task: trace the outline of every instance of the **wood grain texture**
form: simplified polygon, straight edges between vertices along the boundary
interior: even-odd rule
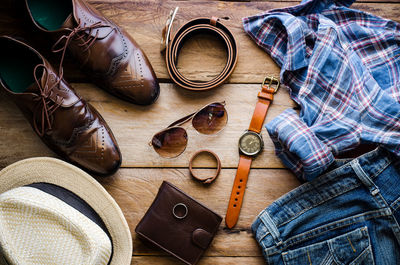
[[[128,31],[141,46],[148,56],[155,70],[158,77],[165,81],[170,81],[166,68],[164,58],[159,49],[162,29],[165,25],[165,21],[170,11],[177,6],[181,7],[174,25],[174,29],[191,19],[198,17],[209,17],[214,16],[229,17],[229,20],[224,22],[237,38],[239,49],[239,59],[237,67],[230,80],[231,83],[259,83],[266,74],[275,75],[279,74],[279,69],[267,54],[254,43],[243,30],[241,20],[244,17],[257,14],[267,10],[295,5],[300,1],[286,2],[259,1],[251,2],[209,1],[173,1],[156,0],[146,1],[132,0],[128,1],[114,0],[92,0],[91,3],[102,12]],[[31,31],[29,26],[31,23],[22,21],[23,9],[16,10],[15,1],[6,0],[7,5],[0,5],[1,22],[5,25],[0,30],[0,34],[12,34],[25,39],[39,50],[55,64],[59,61],[59,56],[52,55],[49,51],[50,45],[46,36]],[[208,54],[207,59],[216,54],[221,58],[221,47],[213,42],[202,41],[194,45],[189,45],[191,52],[180,58],[180,66],[188,77],[193,77],[200,80],[210,79],[215,73],[215,67],[211,66],[216,63],[212,60],[204,60],[204,54]],[[399,21],[400,3],[354,3],[352,7],[394,20]],[[72,82],[83,82],[88,80],[73,63],[72,59],[68,57],[65,66],[67,79]]]
[[[278,76],[279,69],[267,54],[256,45],[243,31],[241,19],[267,10],[295,5],[301,2],[287,0],[257,1],[159,0],[89,0],[93,5],[129,32],[146,52],[161,82],[161,97],[153,106],[140,107],[120,101],[91,84],[71,58],[67,57],[65,67],[66,78],[80,94],[98,109],[111,127],[120,145],[123,156],[122,168],[112,177],[99,180],[115,199],[125,214],[132,233],[134,244],[134,255],[131,264],[161,264],[166,265],[183,264],[165,253],[148,246],[138,239],[134,232],[135,227],[152,202],[163,180],[169,181],[224,217],[238,162],[237,139],[248,126],[253,112],[260,83],[266,74]],[[181,7],[174,25],[175,29],[192,18],[217,16],[230,18],[224,22],[236,36],[239,47],[239,60],[236,70],[226,85],[214,90],[202,93],[189,92],[173,85],[167,73],[163,56],[159,51],[161,30],[169,13],[176,5]],[[260,250],[250,231],[250,226],[256,215],[275,200],[301,183],[286,169],[275,155],[272,143],[264,128],[263,134],[265,145],[264,151],[253,164],[238,225],[232,230],[224,229],[224,220],[212,244],[200,261],[199,265],[230,264],[265,264]],[[228,126],[216,137],[206,137],[195,132],[191,126],[185,126],[189,134],[189,143],[186,152],[176,159],[161,159],[147,144],[153,134],[175,120],[208,103],[226,99],[229,116]],[[39,139],[19,111],[4,94],[0,93],[0,149],[0,168],[24,158],[39,156],[55,156]],[[188,77],[200,80],[209,80],[223,64],[225,56],[221,44],[211,38],[200,37],[189,41],[183,50],[179,62],[179,69]],[[51,43],[46,36],[30,30],[30,23],[23,20],[22,0],[2,0],[0,4],[0,34],[8,34],[24,40],[37,49],[56,66],[60,57],[50,52]],[[212,185],[206,187],[192,179],[187,168],[190,156],[199,148],[209,148],[220,156],[223,168],[220,175]],[[351,7],[400,22],[400,4],[398,0],[360,0]],[[278,93],[267,117],[267,123],[285,109],[296,107],[284,87]],[[214,162],[202,158],[195,165],[200,173],[206,175],[213,170],[203,168],[212,167]]]
[[[134,229],[153,201],[163,180],[170,182],[224,217],[227,207],[228,201],[236,169],[223,169],[220,175],[212,185],[206,186],[192,179],[187,168],[183,169],[122,169],[113,177],[99,180],[106,189],[117,201],[124,213],[133,234],[134,246],[134,255],[162,255],[163,253],[147,246],[140,241],[134,233]],[[288,170],[278,169],[256,169],[251,171],[239,220],[237,226],[231,230],[225,229],[224,220],[215,239],[207,251],[205,256],[257,256],[261,255],[250,231],[250,227],[256,215],[279,197],[299,185],[298,181]]]
[[[291,4],[291,5],[295,5],[300,3],[300,1],[292,0],[224,0],[227,2],[287,2]],[[358,3],[398,3],[398,0],[354,0]],[[181,1],[193,1],[191,0],[178,0]],[[211,1],[209,0],[203,0],[204,1]],[[201,0],[197,0],[197,1],[201,1]],[[223,0],[219,0],[217,1],[221,1]]]
[[[170,1],[142,2],[130,1],[115,5],[104,2],[95,2],[95,6],[105,14],[122,26],[127,29],[143,48],[152,63],[158,77],[164,79],[169,79],[165,64],[165,60],[158,48],[162,29],[169,12],[176,6],[180,7],[174,26],[175,30],[189,20],[198,17],[209,17],[213,16],[224,17],[229,17],[229,21],[222,21],[233,33],[236,38],[239,49],[239,58],[237,66],[230,79],[230,83],[259,83],[267,75],[279,75],[279,69],[269,56],[252,41],[243,30],[241,21],[243,17],[254,15],[267,10],[290,6],[296,3],[274,2],[237,2],[211,1],[207,2],[185,1]],[[207,43],[202,42],[193,47],[192,53],[181,57],[179,66],[184,69],[187,76],[196,79],[207,80],[216,73],[212,69],[207,71],[207,65],[213,63],[208,60],[203,60],[205,54],[220,54],[220,47]],[[399,21],[400,4],[353,4],[354,8]],[[199,64],[206,64],[199,68]],[[124,15],[129,12],[129,16]]]
[[[260,265],[265,264],[261,258],[253,257],[203,257],[197,265],[213,265],[217,264],[222,265],[234,265],[245,264]],[[184,264],[171,257],[144,257],[140,256],[138,257],[134,256],[131,265],[155,264],[160,265],[169,265]]]
[[[227,84],[214,90],[201,93],[196,93],[185,90],[171,84],[161,84],[161,94],[159,99],[154,105],[147,107],[140,107],[127,103],[108,94],[93,85],[84,83],[85,84],[72,84],[75,89],[102,114],[114,133],[119,144],[123,158],[123,167],[188,167],[189,159],[197,150],[207,148],[216,152],[225,168],[236,168],[238,161],[238,151],[237,142],[241,134],[248,128],[254,109],[260,85],[244,84]],[[210,103],[224,100],[227,102],[226,108],[228,112],[228,123],[225,129],[215,136],[200,135],[189,123],[184,125],[188,132],[189,138],[187,149],[181,156],[173,159],[161,158],[148,144],[154,134],[163,129],[176,120],[185,116]],[[55,156],[40,140],[15,105],[1,92],[0,103],[0,136],[3,140],[0,143],[1,152],[0,157],[0,166],[4,166],[24,158],[38,156]],[[283,168],[281,163],[274,153],[274,147],[266,130],[262,129],[265,144],[264,151],[254,162],[253,168]],[[295,106],[294,102],[289,98],[287,90],[283,88],[277,93],[273,104],[268,113],[266,121],[270,121],[284,110]],[[208,167],[214,165],[213,161],[201,160],[194,167]]]

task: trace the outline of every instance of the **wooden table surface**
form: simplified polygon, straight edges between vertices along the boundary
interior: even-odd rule
[[[248,127],[257,99],[260,83],[266,75],[279,76],[279,69],[265,52],[256,46],[242,30],[241,18],[275,8],[297,5],[300,1],[190,1],[150,0],[146,1],[132,0],[90,0],[94,6],[129,32],[146,52],[161,83],[161,96],[154,105],[146,107],[135,106],[115,98],[90,83],[70,58],[64,65],[66,78],[85,99],[95,106],[109,124],[117,139],[123,155],[122,167],[113,177],[98,179],[111,194],[123,210],[132,232],[134,246],[132,264],[183,264],[161,251],[146,246],[135,236],[134,229],[152,202],[163,180],[171,182],[221,215],[225,215],[238,161],[237,141],[242,132]],[[227,84],[207,92],[190,92],[172,84],[167,72],[164,59],[159,50],[161,32],[170,10],[180,6],[174,28],[192,18],[217,16],[230,18],[223,23],[228,26],[236,37],[239,48],[239,59],[237,67]],[[290,172],[286,170],[274,153],[274,147],[265,129],[263,133],[265,145],[263,152],[253,163],[238,224],[233,230],[226,229],[223,221],[217,235],[199,264],[264,264],[261,252],[251,234],[250,225],[259,212],[278,198],[300,184]],[[229,120],[225,130],[216,136],[209,137],[198,134],[191,126],[187,126],[189,141],[186,151],[176,159],[165,159],[158,156],[147,143],[155,133],[177,119],[208,103],[226,100]],[[20,112],[9,99],[0,92],[0,168],[22,159],[40,156],[56,156],[38,138]],[[221,44],[211,38],[199,36],[189,41],[182,51],[178,67],[188,77],[201,80],[211,79],[224,64],[225,55]],[[26,40],[56,65],[60,57],[52,55],[45,40],[30,32],[28,26],[21,21],[22,12],[15,7],[17,0],[2,0],[0,6],[0,34],[9,34]],[[219,177],[211,186],[205,186],[193,180],[189,175],[188,166],[189,159],[193,153],[202,148],[211,149],[220,156],[223,168]],[[394,20],[400,21],[400,0],[362,0],[355,3],[352,7]],[[296,107],[289,97],[287,89],[283,88],[278,93],[267,117],[267,123],[285,109]],[[214,165],[212,161],[202,157],[196,164],[198,173],[206,175]]]

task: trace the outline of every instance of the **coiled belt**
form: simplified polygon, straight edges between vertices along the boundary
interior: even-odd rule
[[[171,41],[170,39],[172,24],[178,9],[177,7],[174,12],[171,13],[164,30],[162,44],[165,51],[166,63],[169,75],[175,83],[184,88],[191,90],[207,90],[221,85],[232,73],[236,65],[238,56],[238,50],[235,39],[231,32],[224,25],[220,23],[218,18],[198,18],[190,21],[181,27],[174,36]],[[177,64],[179,53],[186,40],[195,34],[198,34],[201,33],[215,36],[225,44],[227,55],[227,61],[225,66],[221,73],[210,81],[195,81],[185,78],[177,69]]]

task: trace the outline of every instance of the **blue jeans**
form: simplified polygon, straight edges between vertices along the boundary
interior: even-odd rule
[[[375,264],[396,265],[400,263],[400,161],[382,149],[378,149],[351,160],[336,160],[327,173],[299,187],[280,198],[259,214],[252,226],[252,231],[261,247],[265,258],[268,264],[300,265],[335,264]]]

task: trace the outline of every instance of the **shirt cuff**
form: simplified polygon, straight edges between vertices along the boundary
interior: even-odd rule
[[[334,157],[329,147],[315,135],[311,128],[301,120],[295,110],[291,109],[287,109],[283,113],[266,125],[269,134],[275,146],[277,155],[288,168],[293,171],[297,177],[304,181],[310,181],[322,174],[334,161]]]

